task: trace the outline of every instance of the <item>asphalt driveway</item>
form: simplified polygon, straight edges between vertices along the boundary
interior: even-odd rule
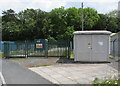
[[[6,60],[3,59],[2,62],[2,73],[4,77],[6,84],[52,84],[52,83],[39,75],[34,72],[33,72],[30,70],[21,66],[18,64],[12,61]]]

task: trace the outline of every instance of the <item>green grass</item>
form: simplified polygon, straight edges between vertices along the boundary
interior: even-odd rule
[[[10,55],[24,55],[25,53],[25,51],[12,51],[11,50]]]
[[[54,64],[46,64],[44,65],[27,65],[26,67],[30,68],[35,67],[47,66],[50,66]]]
[[[70,53],[70,59],[74,59],[74,54],[72,50]]]
[[[4,53],[2,52],[0,52],[0,58],[4,57]]]
[[[66,56],[67,55],[67,51],[66,50],[58,52],[60,51],[58,50],[56,51],[50,51],[47,53],[49,57],[50,56],[60,56],[58,55],[62,56]],[[35,56],[33,55],[38,56],[44,56],[45,55],[45,51],[28,51],[29,56],[30,55],[32,55]],[[22,51],[12,51],[11,50],[10,55],[24,55],[25,54],[25,50],[24,52]]]
[[[95,80],[93,82],[94,85],[92,86],[116,86],[114,85],[118,86],[116,85],[120,84],[120,79],[109,79],[102,81],[98,78],[95,78]]]
[[[42,59],[43,58],[44,59],[48,57],[28,57],[28,58],[22,57],[13,57],[8,59],[13,60],[24,60],[29,59],[27,58],[34,59],[40,59],[38,58]]]
[[[15,57],[11,58],[8,59],[12,60],[17,60],[15,61],[20,60],[18,61],[22,60],[21,61],[26,59],[27,58],[22,58]]]
[[[120,60],[120,57],[115,57],[111,56],[108,58],[115,60]]]

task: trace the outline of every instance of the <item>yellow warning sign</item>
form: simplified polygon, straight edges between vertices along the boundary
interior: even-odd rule
[[[36,48],[43,48],[43,45],[41,44],[36,44]]]
[[[88,43],[88,45],[91,45],[91,43]]]

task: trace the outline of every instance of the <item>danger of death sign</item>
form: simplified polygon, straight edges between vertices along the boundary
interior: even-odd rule
[[[36,44],[36,48],[43,48],[43,44]]]

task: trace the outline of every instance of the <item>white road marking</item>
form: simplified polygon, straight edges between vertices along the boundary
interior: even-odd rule
[[[0,75],[2,82],[2,84],[6,84],[5,80],[1,72],[0,71]]]

